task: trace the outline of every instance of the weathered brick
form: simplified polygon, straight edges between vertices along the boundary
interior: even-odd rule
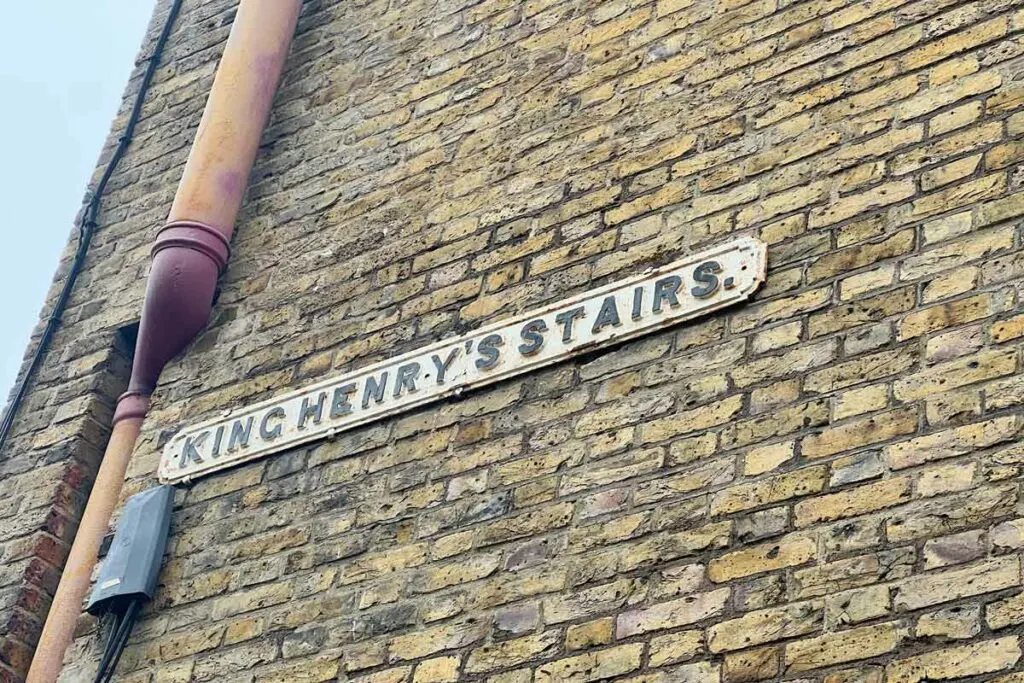
[[[814,393],[826,393],[856,385],[865,382],[870,382],[905,372],[917,363],[917,350],[909,345],[893,350],[888,350],[865,356],[843,363],[839,363],[823,369],[810,373],[805,380],[805,390]]]
[[[863,298],[812,316],[808,322],[809,336],[813,338],[867,323],[876,322],[894,315],[913,309],[916,301],[916,292],[912,286],[903,288],[867,298]]]
[[[986,622],[989,628],[996,630],[1024,623],[1024,594],[1019,593],[1011,597],[993,602],[986,606],[985,611]]]
[[[677,600],[642,609],[625,612],[618,616],[616,626],[616,638],[626,638],[634,635],[696,623],[721,614],[730,595],[728,587],[706,593],[690,595]]]
[[[889,590],[885,585],[855,589],[826,597],[826,623],[831,629],[839,625],[859,623],[887,615],[891,610]]]
[[[911,479],[907,477],[897,477],[837,493],[821,496],[817,498],[799,503],[794,508],[796,527],[802,527],[824,521],[829,521],[856,516],[897,505],[910,499],[911,489]]]
[[[568,626],[566,633],[566,648],[571,651],[585,649],[598,645],[606,645],[612,642],[614,633],[615,619],[611,617],[606,617],[582,624]]]
[[[982,294],[919,310],[906,316],[897,324],[898,338],[904,340],[920,336],[946,328],[970,322],[993,315],[1000,309],[992,294]]]
[[[823,619],[823,606],[820,600],[790,604],[785,607],[750,612],[739,618],[721,622],[708,629],[709,648],[713,653],[718,653],[744,649],[753,646],[811,633],[819,629]]]
[[[783,568],[801,565],[813,558],[816,551],[816,544],[812,537],[796,535],[781,538],[776,541],[733,552],[714,559],[708,566],[709,579],[717,583],[726,582],[738,577],[743,577]]]
[[[778,674],[780,666],[780,653],[777,648],[767,647],[748,650],[743,652],[727,654],[724,659],[723,678],[727,683],[749,683],[753,681],[767,680]]]
[[[1012,353],[1001,351],[990,351],[934,366],[894,382],[894,395],[898,400],[913,401],[942,391],[946,391],[987,379],[1003,376],[1014,372],[1016,368],[1016,359]]]
[[[884,447],[884,455],[890,468],[899,469],[916,466],[935,460],[963,454],[979,448],[985,448],[1014,438],[1018,430],[1016,417],[1005,417],[992,420],[959,427]]]
[[[820,492],[824,487],[827,477],[827,466],[804,467],[790,472],[769,477],[755,482],[742,484],[725,489],[714,495],[711,504],[711,515],[729,514]],[[788,454],[787,459],[792,457],[792,443],[784,450]]]
[[[785,664],[787,672],[799,672],[873,657],[894,651],[906,636],[905,628],[898,622],[890,622],[823,635],[815,638],[788,643],[785,652]]]
[[[971,607],[954,607],[923,614],[918,620],[915,630],[916,637],[936,637],[954,639],[965,639],[975,637],[980,631],[980,609],[976,606]]]
[[[887,667],[887,680],[900,683],[917,683],[923,680],[944,680],[992,673],[1008,669],[1018,662],[1022,654],[1017,637],[1010,637],[986,641],[970,645],[939,650],[894,662]]]
[[[539,682],[570,680],[587,681],[603,680],[628,673],[639,668],[643,649],[643,644],[631,644],[562,659],[537,667],[535,680]]]
[[[983,531],[968,531],[935,539],[931,539],[925,543],[923,553],[925,570],[972,561],[984,555],[986,551],[986,539]]]
[[[649,664],[653,667],[658,667],[689,660],[702,653],[704,649],[704,635],[702,630],[689,630],[663,636],[658,636],[651,639],[649,655]]]
[[[471,651],[465,662],[464,669],[467,673],[478,673],[525,664],[534,658],[545,657],[555,652],[561,639],[559,631],[547,631],[540,634],[484,645]]]
[[[1020,585],[1020,567],[1018,557],[1008,557],[991,560],[965,568],[938,573],[928,574],[906,580],[897,589],[894,595],[894,605],[897,610],[913,610],[968,596],[978,595]]]

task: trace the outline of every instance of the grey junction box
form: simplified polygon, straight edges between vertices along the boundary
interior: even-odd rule
[[[111,546],[103,565],[87,607],[88,612],[95,615],[105,612],[115,602],[122,603],[132,600],[144,602],[153,598],[156,587],[168,536],[174,496],[174,487],[163,485],[142,492],[133,496],[127,501]]]

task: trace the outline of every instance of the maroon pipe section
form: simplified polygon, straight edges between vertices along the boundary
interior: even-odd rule
[[[153,249],[153,261],[143,307],[134,362],[128,390],[119,400],[114,422],[131,417],[144,417],[148,410],[150,397],[166,364],[183,350],[207,324],[211,311],[218,276],[226,267],[230,253],[228,238],[219,230],[198,221],[175,221],[166,225],[159,233]]]

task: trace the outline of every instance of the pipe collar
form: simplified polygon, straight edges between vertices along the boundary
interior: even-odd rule
[[[167,223],[158,233],[152,251],[154,257],[162,250],[175,247],[191,249],[207,256],[217,265],[218,272],[222,273],[226,268],[231,252],[229,241],[222,232],[211,226],[197,221],[187,220],[178,220]]]
[[[147,414],[150,407],[150,397],[142,392],[138,391],[128,391],[121,395],[118,400],[113,419],[114,424],[126,419],[144,419]]]

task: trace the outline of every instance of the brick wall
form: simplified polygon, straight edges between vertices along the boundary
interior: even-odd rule
[[[121,681],[351,681],[375,683],[598,681],[728,683],[781,679],[835,683],[903,683],[973,677],[1021,682],[1023,510],[1021,506],[1024,237],[1024,1],[1018,0],[750,0],[379,1],[307,2],[209,330],[164,374],[124,495],[152,485],[160,447],[179,426],[575,293],[743,233],[769,242],[769,279],[755,301],[702,320],[201,480],[179,493],[163,583],[120,664]],[[148,243],[166,213],[235,3],[189,1],[150,99],[143,134],[118,177],[69,329],[110,330],[136,315]],[[63,680],[90,681],[105,627],[85,618]],[[39,402],[74,355],[67,335],[53,353],[55,377],[31,394]],[[36,435],[58,434],[41,408]]]

